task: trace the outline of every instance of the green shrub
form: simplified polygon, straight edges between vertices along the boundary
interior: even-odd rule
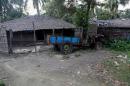
[[[119,51],[124,51],[125,52],[130,50],[130,41],[124,40],[116,40],[112,41],[109,41],[107,45],[107,47],[108,47],[114,50]]]
[[[103,64],[105,69],[109,72],[109,74],[113,75],[113,79],[114,79],[125,82],[129,85],[127,86],[130,86],[130,69],[128,65],[129,63],[126,58],[126,60],[123,60],[127,62],[122,62],[122,60],[118,58],[113,58],[115,59],[111,59],[105,60]],[[120,65],[116,65],[115,63],[116,62]],[[126,86],[125,84],[124,86]]]
[[[5,85],[4,81],[0,80],[0,86],[5,86]]]
[[[128,57],[130,59],[130,55],[130,51],[125,52],[127,53]],[[129,65],[130,64],[130,60],[129,59]]]

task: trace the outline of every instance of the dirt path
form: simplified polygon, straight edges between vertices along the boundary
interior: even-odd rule
[[[98,64],[96,63],[103,61],[101,60],[114,56],[109,51],[101,50],[99,51],[78,51],[70,55],[69,54],[69,59],[63,59],[63,55],[52,53],[51,55],[48,51],[44,52],[38,54],[40,55],[32,54],[31,54],[24,56],[20,55],[22,56],[15,58],[5,58],[7,59],[2,58],[0,61],[0,77],[5,77],[5,81],[7,84],[7,86],[107,86],[95,76],[96,74],[95,70],[92,67],[92,66]],[[3,72],[4,70],[4,74]]]

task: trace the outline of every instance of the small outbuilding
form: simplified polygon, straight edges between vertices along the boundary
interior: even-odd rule
[[[36,44],[45,44],[49,43],[49,36],[52,35],[70,36],[74,36],[74,30],[76,27],[74,25],[60,19],[52,18],[54,17],[42,16],[28,16],[26,17],[25,17],[9,21],[5,22],[0,24],[0,51],[5,52],[12,52],[12,49],[18,47],[35,45]]]
[[[110,40],[117,39],[125,39],[130,40],[130,19],[114,19],[110,20],[99,20],[97,21],[98,27],[98,32],[99,34],[103,34],[104,35],[106,39]]]

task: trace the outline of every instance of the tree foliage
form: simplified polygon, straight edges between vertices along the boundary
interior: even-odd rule
[[[86,28],[88,27],[88,20],[93,17],[96,17],[96,15],[98,19],[108,19],[117,18],[121,16],[126,18],[130,16],[129,14],[130,12],[129,10],[127,10],[119,14],[118,8],[119,6],[119,4],[125,5],[127,4],[129,0],[105,0],[105,3],[100,3],[102,4],[97,3],[97,0],[31,0],[33,1],[33,5],[37,10],[37,14],[40,15],[40,11],[39,7],[42,6],[43,6],[43,9],[46,13],[46,15],[52,16],[56,17],[61,18],[69,22],[76,24],[76,25],[81,27]],[[27,6],[27,4],[29,0],[0,0],[0,20],[3,21],[10,19],[11,19],[23,16],[24,15],[23,13]],[[14,5],[19,6],[16,8],[14,8]],[[77,2],[81,2],[80,4],[76,4]],[[97,6],[98,4],[98,8]],[[95,10],[96,8],[96,12]]]
[[[88,21],[90,17],[89,16],[92,10],[95,8],[96,4],[96,0],[77,0],[82,2],[81,5],[76,5],[75,6],[76,2],[75,0],[50,0],[46,6],[46,15],[52,16],[64,19],[65,20],[73,23],[77,25],[77,26],[84,27],[84,28],[88,27]],[[82,22],[84,23],[81,23]]]
[[[51,0],[53,1],[50,0],[47,4],[45,8],[46,9],[46,13],[47,15],[56,17],[61,18],[65,15],[66,11],[66,9],[64,5],[65,0]]]
[[[87,28],[86,24],[87,22],[88,16],[86,15],[87,13],[85,9],[83,8],[78,8],[76,13],[74,15],[73,20],[74,24],[78,26],[78,27],[82,27]]]
[[[1,23],[3,21],[6,15],[10,10],[11,7],[12,9],[12,7],[9,2],[8,0],[0,0],[0,17]]]
[[[119,16],[122,18],[130,18],[130,9],[127,9],[123,11],[121,9],[119,12]]]
[[[22,0],[0,0],[0,21],[3,22],[7,20],[13,19],[16,18],[20,17],[24,14],[21,12],[23,12],[21,8],[22,7],[23,7],[22,3],[23,4]],[[13,7],[14,4],[19,6],[19,8],[17,8],[17,9]],[[18,4],[18,2],[19,2],[19,3]]]
[[[118,8],[120,4],[124,6],[130,1],[128,0],[104,0],[106,1],[105,6],[106,10],[107,8],[109,12],[110,15],[111,13],[111,18],[114,19],[112,18],[117,18],[118,16]]]
[[[99,8],[97,8],[96,11],[97,15],[97,19],[102,20],[107,20],[112,18],[112,14],[107,10]]]

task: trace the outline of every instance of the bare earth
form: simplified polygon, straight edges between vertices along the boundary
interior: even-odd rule
[[[8,86],[106,86],[104,82],[100,80],[99,79],[96,75],[95,68],[94,70],[93,66],[99,63],[103,60],[107,58],[109,58],[113,56],[113,54],[108,51],[104,50],[97,50],[99,51],[91,50],[83,50],[77,51],[70,55],[66,56],[64,56],[55,52],[51,52],[51,54],[49,49],[46,51],[44,51],[37,54],[33,53],[27,54],[22,54],[10,56],[8,56],[0,54],[0,79],[4,80],[7,85]],[[68,59],[62,59],[66,57],[66,58],[69,57]]]

